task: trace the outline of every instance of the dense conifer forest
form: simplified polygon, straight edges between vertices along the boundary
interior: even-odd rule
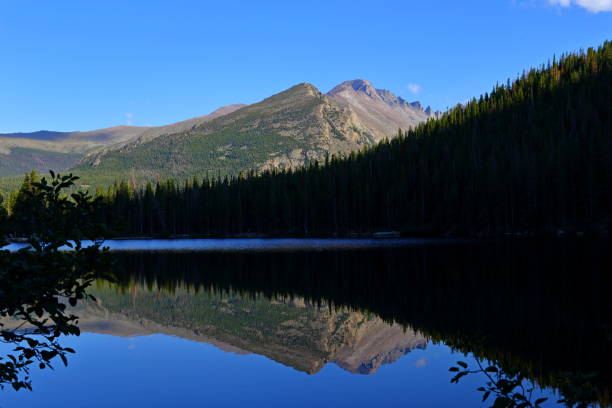
[[[252,171],[233,177],[206,174],[188,181],[168,180],[138,188],[125,179],[106,191],[98,191],[99,203],[98,221],[117,235],[162,235],[185,234],[219,236],[250,233],[304,236],[399,231],[406,234],[465,235],[512,233],[546,233],[562,231],[608,234],[612,221],[612,43],[608,41],[598,48],[565,55],[539,68],[526,71],[515,81],[495,86],[491,92],[451,109],[438,120],[432,120],[373,147],[294,170]],[[20,191],[13,192],[7,199],[11,221],[8,228],[15,233],[29,231],[26,193],[30,179],[37,175],[27,176]]]

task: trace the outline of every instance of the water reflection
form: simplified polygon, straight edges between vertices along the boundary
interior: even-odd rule
[[[447,369],[464,359],[472,372],[477,363],[494,366],[504,380],[518,379],[535,390],[533,404],[543,397],[538,387],[551,387],[570,406],[593,404],[609,405],[612,380],[611,305],[609,301],[611,254],[609,243],[596,241],[506,242],[328,251],[270,252],[116,252],[116,283],[98,280],[89,290],[98,300],[78,304],[76,311],[81,331],[133,338],[157,333],[210,344],[231,354],[264,356],[301,372],[322,375],[331,364],[351,373],[380,375],[387,367],[400,366],[404,355],[416,355],[412,368],[428,368],[428,354],[421,355],[423,349],[438,353],[436,344],[444,344],[460,354],[428,380],[431,387],[441,378],[447,383],[463,369],[450,374]],[[477,402],[488,389],[487,371],[462,376],[457,386],[467,386]],[[557,398],[546,390],[544,406],[551,406]],[[525,402],[519,398],[508,400],[506,406],[519,406]],[[445,389],[446,405],[453,405],[451,392]]]
[[[36,241],[32,241],[32,250],[24,250],[12,253],[0,249],[0,344],[7,353],[0,353],[0,389],[9,386],[16,390],[25,389],[32,390],[30,372],[34,366],[40,369],[50,369],[58,360],[67,365],[68,355],[74,353],[73,349],[62,346],[61,341],[65,336],[79,335],[78,317],[71,312],[68,305],[75,306],[79,300],[88,299],[89,295],[86,290],[97,277],[105,276],[110,264],[106,253],[99,251],[98,245],[82,248],[78,245],[71,253],[55,251],[63,242],[60,238],[48,245],[43,245]]]
[[[373,374],[381,365],[392,363],[405,354],[416,348],[424,348],[427,342],[425,336],[408,328],[383,322],[380,318],[344,308],[332,309],[312,304],[302,298],[276,298],[272,300],[261,296],[245,297],[235,293],[217,294],[204,291],[195,292],[179,281],[171,292],[162,290],[156,286],[146,287],[140,283],[131,284],[128,290],[117,293],[113,287],[100,281],[91,291],[98,300],[97,304],[89,304],[79,312],[81,330],[118,336],[138,336],[150,334],[164,334],[212,344],[223,350],[240,354],[254,353],[265,356],[297,370],[312,374],[319,372],[325,364],[332,362],[351,373],[362,374]]]
[[[508,371],[519,371],[542,386],[558,389],[570,401],[610,403],[611,368],[603,362],[612,361],[610,337],[611,304],[608,300],[610,284],[609,273],[611,264],[609,242],[572,241],[538,242],[503,242],[476,245],[446,245],[362,251],[279,253],[157,253],[118,255],[122,263],[131,273],[120,278],[122,291],[133,291],[139,287],[157,288],[176,294],[181,286],[211,294],[239,294],[244,298],[263,296],[272,300],[297,298],[306,304],[323,305],[334,310],[343,308],[375,316],[383,321],[400,325],[422,337],[446,344],[459,351],[498,363]]]

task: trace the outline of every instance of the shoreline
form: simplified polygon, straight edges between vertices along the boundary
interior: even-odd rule
[[[477,241],[482,240],[511,239],[560,239],[564,238],[571,239],[610,239],[607,231],[596,233],[587,233],[576,231],[557,230],[556,232],[524,232],[489,234],[482,233],[468,234],[454,234],[450,233],[440,234],[430,234],[426,233],[416,234],[409,234],[396,231],[381,231],[365,233],[319,234],[287,234],[253,233],[227,234],[223,235],[211,234],[168,234],[107,236],[99,239],[104,240],[124,241],[129,240],[182,240],[209,239],[213,240],[226,239],[440,239],[461,240],[465,239]],[[29,238],[21,237],[5,237],[6,242],[13,243],[26,243]]]

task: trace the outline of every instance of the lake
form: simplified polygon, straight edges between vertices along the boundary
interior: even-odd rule
[[[161,251],[165,252],[172,251],[228,251],[232,252],[247,251],[330,251],[348,249],[398,248],[413,246],[422,246],[442,244],[456,244],[468,241],[435,238],[427,239],[387,238],[321,238],[311,239],[289,238],[272,238],[268,239],[250,238],[230,238],[226,239],[131,239],[105,240],[103,245],[113,251]],[[29,247],[24,243],[12,243],[3,248],[12,251]],[[92,241],[83,241],[84,246],[90,246]],[[71,250],[67,247],[62,248],[66,250]]]
[[[63,337],[62,345],[76,350],[65,367],[56,363],[54,371],[32,369],[33,391],[14,391],[9,387],[0,393],[0,407],[48,407],[81,406],[94,407],[241,406],[432,407],[491,406],[503,385],[516,380],[511,403],[546,398],[543,408],[581,403],[608,406],[612,389],[612,344],[610,288],[611,253],[608,241],[574,240],[508,240],[485,242],[438,240],[377,239],[241,240],[140,240],[108,241],[115,261],[115,281],[98,280],[87,290],[97,299],[79,303],[72,312],[79,316],[80,336]],[[457,361],[465,362],[471,372],[454,383],[450,380],[464,368]],[[479,387],[493,388],[485,404]]]

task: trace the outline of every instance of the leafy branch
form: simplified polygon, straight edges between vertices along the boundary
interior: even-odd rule
[[[449,371],[456,373],[450,383],[458,383],[461,378],[470,374],[484,374],[487,380],[485,386],[481,386],[477,390],[483,393],[482,400],[484,402],[491,396],[496,397],[491,408],[541,408],[542,404],[549,399],[544,397],[533,400],[533,386],[520,371],[513,371],[505,370],[495,365],[490,365],[484,368],[480,360],[476,359],[478,368],[471,369],[468,364],[462,361],[457,361],[457,366],[450,367]]]
[[[52,368],[52,363],[57,357],[67,366],[67,356],[75,350],[60,345],[59,338],[66,335],[79,335],[78,317],[69,312],[68,305],[75,306],[79,300],[94,298],[86,293],[87,288],[97,277],[108,276],[110,261],[107,248],[102,248],[103,241],[99,239],[100,229],[89,221],[96,210],[97,201],[82,191],[68,196],[62,192],[72,187],[77,178],[71,174],[63,176],[50,171],[50,181],[31,182],[24,205],[35,222],[36,230],[27,237],[29,246],[14,253],[0,249],[0,342],[16,345],[11,353],[0,358],[0,389],[9,383],[16,391],[23,388],[31,390],[30,369],[36,363],[40,369]],[[91,245],[83,246],[82,239],[91,240]],[[65,247],[73,249],[64,252]]]

